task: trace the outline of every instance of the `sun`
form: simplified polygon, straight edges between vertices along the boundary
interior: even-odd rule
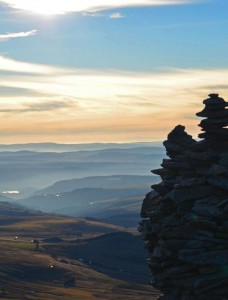
[[[26,10],[36,14],[45,15],[51,15],[64,14],[64,7],[61,6],[63,5],[56,5],[51,1],[46,1],[46,3],[42,1],[38,0],[37,3],[26,3],[25,11]]]
[[[59,10],[55,8],[51,5],[44,5],[40,4],[42,5],[37,4],[32,8],[28,10],[30,11],[37,14],[46,15],[53,15],[62,14],[65,12],[60,10]]]
[[[13,0],[11,4],[11,6],[17,9],[23,10],[37,14],[44,15],[52,15],[63,14],[69,10],[74,2],[71,0],[33,0],[35,1],[27,0]],[[76,2],[77,4],[77,0],[75,0]]]
[[[98,7],[104,7],[104,1],[106,4],[106,0],[4,0],[0,1],[1,2],[5,2],[11,7],[19,10],[23,10],[31,13],[43,15],[53,15],[64,14],[70,12],[81,12],[89,10],[93,10],[92,11]],[[124,0],[114,0],[119,2]],[[130,0],[135,1],[137,0]],[[124,1],[130,1],[126,0]]]

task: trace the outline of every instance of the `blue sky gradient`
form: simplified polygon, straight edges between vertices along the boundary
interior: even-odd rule
[[[228,4],[226,0],[190,1],[184,4],[171,5],[141,6],[139,0],[137,7],[120,7],[103,10],[76,12],[72,11],[64,14],[44,15],[9,6],[7,1],[0,1],[0,55],[2,62],[0,67],[1,91],[0,97],[2,125],[0,131],[5,142],[45,141],[66,142],[147,141],[164,139],[169,130],[178,122],[186,123],[191,133],[196,135],[197,131],[195,118],[190,117],[200,109],[200,101],[213,91],[219,91],[224,98],[227,93],[227,84],[225,77],[228,72],[228,14]],[[170,122],[165,121],[159,128],[158,122],[150,123],[150,119],[161,115],[168,119],[167,110],[172,114]],[[54,68],[49,74],[56,73],[55,77],[47,77],[46,71],[37,77],[37,67]],[[176,95],[176,103],[185,103],[185,107],[170,110],[172,98]],[[84,73],[80,91],[72,87],[82,73]],[[34,107],[34,103],[48,109],[29,111],[24,107]],[[53,81],[58,77],[56,84],[61,81],[62,87],[54,93]],[[28,63],[28,71],[18,70],[18,63]],[[64,106],[45,104],[54,102],[69,103]],[[75,126],[66,126],[67,120],[75,121]],[[24,124],[25,116],[30,125],[30,131]],[[9,64],[6,59],[10,60],[10,71],[3,64]],[[60,121],[64,124],[60,131],[57,127]],[[105,96],[109,105],[107,109],[104,104]],[[14,121],[22,125],[15,129]],[[176,78],[185,79],[180,85]],[[137,105],[146,108],[139,112]],[[92,136],[88,133],[91,126],[91,132],[96,132]],[[74,109],[81,114],[71,114]],[[41,119],[44,125],[39,129]],[[102,83],[106,92],[102,93]],[[136,128],[140,133],[134,135]],[[145,76],[146,87],[142,79]],[[110,127],[111,134],[106,133]],[[134,77],[139,79],[138,85]],[[80,123],[80,131],[76,123]],[[124,119],[119,123],[115,120]],[[212,81],[216,76],[216,82]],[[159,93],[163,89],[167,91]]]

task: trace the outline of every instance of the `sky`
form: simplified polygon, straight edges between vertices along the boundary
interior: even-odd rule
[[[68,143],[112,142],[143,142],[162,141],[177,124],[185,125],[188,132],[195,138],[200,131],[197,125],[200,121],[194,114],[203,108],[202,101],[211,93],[219,93],[222,98],[228,99],[228,0],[222,0],[38,0],[0,0],[0,144],[47,142]]]

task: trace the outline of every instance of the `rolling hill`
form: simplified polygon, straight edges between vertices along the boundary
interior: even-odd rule
[[[41,190],[37,190],[34,194],[35,195],[49,194],[53,194],[72,191],[72,190],[86,188],[129,188],[141,188],[145,187],[149,188],[151,184],[153,184],[158,181],[158,176],[150,176],[128,175],[112,175],[110,176],[97,176],[81,178],[74,178],[72,179],[59,181],[50,186],[47,187]]]
[[[124,299],[129,300],[148,299],[157,299],[159,293],[147,284],[149,276],[145,261],[145,253],[140,242],[141,237],[134,231],[129,231],[122,227],[83,219],[67,218],[34,212],[12,204],[0,203],[0,213],[1,217],[0,230],[0,257],[1,261],[0,280],[0,297],[4,299],[54,300],[69,300],[73,299],[86,300],[102,299],[107,300]],[[8,215],[10,209],[14,213]]]
[[[104,221],[124,226],[137,227],[141,202],[152,183],[156,183],[158,179],[157,176],[116,175],[112,176],[98,176],[67,180],[58,182],[53,185],[41,190],[36,191],[34,196],[24,199],[19,200],[19,202],[27,207],[45,212],[54,213],[77,217],[91,217],[100,219]]]
[[[116,224],[120,224],[124,226],[137,226],[141,202],[146,192],[147,188],[146,186],[140,187],[136,188],[132,187],[126,188],[88,188],[78,189],[68,192],[53,194],[44,194],[38,195],[22,200],[18,200],[18,203],[22,204],[27,207],[30,208],[45,212],[65,215],[77,217],[91,217],[101,219],[107,222],[113,222]],[[118,218],[122,221],[118,222]]]

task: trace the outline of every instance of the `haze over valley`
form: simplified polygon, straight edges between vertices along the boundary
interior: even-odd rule
[[[2,172],[0,176],[0,186],[2,195],[8,197],[8,201],[15,201],[29,208],[51,213],[67,215],[77,217],[90,217],[125,226],[137,226],[141,201],[152,184],[159,180],[150,173],[151,168],[157,168],[164,154],[163,148],[157,143],[148,143],[141,144],[133,143],[131,144],[103,144],[69,145],[45,144],[0,146],[0,164]],[[46,152],[50,147],[57,152]],[[67,153],[60,150],[68,148]],[[39,148],[39,152],[30,150]],[[7,146],[8,151],[4,151]]]

